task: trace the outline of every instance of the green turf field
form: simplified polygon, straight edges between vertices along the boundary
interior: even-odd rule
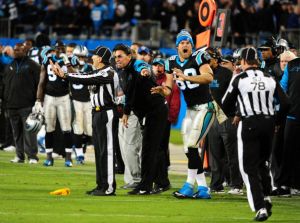
[[[36,165],[22,164],[12,164],[8,162],[15,155],[12,153],[7,153],[0,151],[0,223],[15,223],[20,222],[41,223],[45,222],[54,223],[70,222],[71,223],[91,223],[114,222],[121,223],[166,222],[170,223],[213,222],[251,222],[254,214],[250,212],[245,196],[213,195],[212,200],[179,200],[171,196],[171,192],[181,186],[185,179],[185,176],[175,175],[170,176],[173,189],[164,193],[159,195],[143,196],[131,196],[127,195],[125,190],[118,189],[116,197],[93,197],[85,195],[85,191],[91,189],[95,186],[94,179],[95,172],[93,163],[88,163],[82,167],[76,165],[72,168],[64,168],[62,160],[56,160],[54,167],[45,168],[40,164]],[[267,222],[291,222],[300,223],[300,197],[294,197],[292,198],[279,198],[273,199],[273,215]],[[71,190],[70,196],[55,196],[49,195],[49,191],[68,186]],[[122,175],[117,175],[118,188],[123,184]]]

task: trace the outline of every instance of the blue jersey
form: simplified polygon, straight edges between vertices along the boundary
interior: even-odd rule
[[[210,55],[204,51],[198,50],[192,54],[189,58],[181,62],[178,56],[172,56],[166,60],[165,67],[167,73],[172,73],[174,68],[178,68],[182,71],[184,75],[188,76],[192,76],[201,75],[199,71],[200,66],[204,64],[208,64],[210,60]],[[176,83],[183,93],[186,102],[188,107],[192,107],[192,106],[206,103],[212,100],[209,90],[209,84],[204,84],[192,83],[189,81],[182,81],[176,80]]]

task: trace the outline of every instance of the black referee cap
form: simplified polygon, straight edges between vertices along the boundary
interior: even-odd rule
[[[241,54],[241,58],[247,61],[253,60],[257,60],[258,58],[256,49],[253,47],[249,47],[251,48],[244,48]]]
[[[102,58],[102,62],[105,63],[109,63],[110,61],[110,57],[111,59],[112,54],[109,48],[108,48],[104,46],[99,46],[94,50],[90,51],[92,54],[97,55]]]

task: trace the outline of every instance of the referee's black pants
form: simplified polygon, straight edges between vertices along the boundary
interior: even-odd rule
[[[142,148],[141,171],[141,181],[136,188],[140,190],[151,191],[153,186],[154,179],[156,175],[157,162],[160,145],[165,128],[168,114],[168,109],[166,104],[162,104],[154,110],[147,113],[145,119],[145,124],[143,132]]]
[[[114,167],[115,167],[114,149],[116,145],[115,144],[115,134],[117,134],[116,127],[118,123],[118,119],[113,109],[108,109],[110,110],[93,111],[92,123],[93,133],[93,139],[95,151],[96,176],[96,182],[99,189],[107,192],[108,193],[112,193],[116,191],[115,171]]]
[[[243,119],[239,123],[237,135],[238,139],[238,154],[240,171],[247,190],[247,196],[250,207],[253,211],[257,211],[262,208],[265,208],[265,204],[264,197],[269,195],[271,191],[271,179],[269,169],[269,163],[268,163],[272,147],[272,142],[275,124],[273,116],[253,116]]]

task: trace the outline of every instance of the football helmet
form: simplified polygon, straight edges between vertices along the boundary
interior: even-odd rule
[[[27,118],[25,124],[25,130],[32,133],[38,133],[44,123],[45,119],[42,113],[40,112],[32,112]]]
[[[75,56],[80,57],[88,57],[89,52],[88,51],[88,50],[85,46],[81,45],[77,45],[74,50],[73,53]]]

